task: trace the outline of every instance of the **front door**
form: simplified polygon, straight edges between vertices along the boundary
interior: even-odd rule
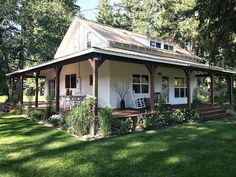
[[[162,97],[166,103],[169,103],[169,77],[167,76],[163,76],[162,79],[162,95],[161,93]]]

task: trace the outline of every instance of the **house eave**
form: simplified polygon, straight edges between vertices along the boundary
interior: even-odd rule
[[[57,64],[68,64],[73,62],[69,62],[73,59],[77,59],[73,61],[75,62],[74,63],[79,61],[80,61],[80,57],[90,54],[98,54],[114,56],[119,57],[123,57],[137,61],[149,62],[153,62],[167,65],[176,66],[184,68],[190,68],[194,70],[202,70],[210,72],[217,72],[229,74],[236,75],[236,72],[232,70],[225,69],[220,67],[212,66],[206,64],[194,63],[193,62],[170,58],[166,57],[162,57],[154,56],[146,54],[135,52],[124,50],[113,48],[103,48],[96,46],[92,47],[83,51],[77,52],[58,58],[51,60],[47,62],[24,69],[20,70],[10,73],[6,74],[6,76],[10,76],[21,75],[31,72],[31,73],[36,71],[37,70],[43,70],[47,68],[52,68]],[[129,60],[126,61],[129,62]]]

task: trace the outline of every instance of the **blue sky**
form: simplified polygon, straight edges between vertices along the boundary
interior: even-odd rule
[[[96,19],[97,9],[99,0],[77,0],[77,6],[78,4],[81,8],[82,13],[85,17],[86,18],[91,20],[95,20]],[[120,1],[118,0],[111,0],[111,3]]]

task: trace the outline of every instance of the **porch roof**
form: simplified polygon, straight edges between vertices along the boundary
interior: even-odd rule
[[[76,52],[72,54],[64,56],[65,57],[56,58],[46,62],[27,68],[15,71],[16,72],[9,73],[5,76],[13,76],[22,75],[39,71],[52,68],[58,64],[62,64],[62,65],[75,63],[86,59],[89,59],[96,55],[99,55],[103,57],[108,60],[113,60],[115,58],[123,58],[122,62],[123,61],[125,62],[136,61],[137,63],[146,62],[154,62],[158,64],[163,65],[176,66],[184,68],[190,68],[196,70],[212,71],[216,72],[225,73],[236,75],[236,71],[222,68],[221,67],[211,66],[209,64],[197,63],[193,61],[187,60],[183,60],[180,58],[167,57],[163,56],[159,56],[147,53],[143,53],[139,52],[120,48],[108,47],[104,48],[97,46],[93,46],[93,47],[82,51]]]

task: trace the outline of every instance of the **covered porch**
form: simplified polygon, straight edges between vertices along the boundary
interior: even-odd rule
[[[193,97],[192,82],[192,74],[199,71],[207,73],[203,75],[198,75],[198,77],[204,77],[207,75],[211,78],[211,85],[210,89],[211,97],[210,99],[211,105],[215,105],[214,96],[214,78],[219,75],[227,77],[229,86],[230,104],[233,104],[233,93],[234,71],[227,71],[221,68],[215,67],[209,67],[204,64],[199,63],[191,64],[188,62],[176,62],[164,61],[156,59],[145,57],[136,57],[132,55],[119,55],[114,52],[108,52],[101,50],[90,49],[85,52],[79,52],[75,54],[64,57],[58,58],[42,64],[26,69],[21,70],[8,74],[9,80],[9,99],[11,100],[15,92],[13,89],[13,83],[16,79],[19,84],[19,100],[23,106],[23,80],[26,78],[35,78],[35,97],[34,108],[41,108],[38,99],[38,91],[39,93],[38,82],[39,78],[45,78],[49,73],[53,73],[53,77],[55,80],[55,99],[54,104],[55,108],[55,112],[63,111],[61,104],[62,97],[61,94],[64,90],[62,92],[61,86],[64,82],[61,82],[61,73],[63,68],[69,65],[77,63],[86,62],[89,64],[91,71],[91,80],[87,82],[91,82],[91,95],[97,98],[96,107],[95,111],[97,115],[97,111],[99,98],[99,79],[99,70],[101,70],[101,67],[105,61],[111,61],[123,63],[123,64],[128,63],[144,66],[148,72],[149,80],[149,91],[148,93],[150,101],[150,107],[149,111],[154,113],[156,105],[155,78],[159,68],[161,67],[178,69],[183,71],[185,75],[186,79],[186,95],[187,103],[186,105],[190,110]],[[86,96],[87,94],[83,94],[79,91],[80,96]]]

